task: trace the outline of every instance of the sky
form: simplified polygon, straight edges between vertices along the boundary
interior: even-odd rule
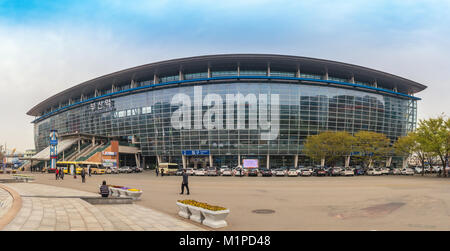
[[[131,1],[113,0],[44,1],[40,0],[0,0],[0,122],[0,143],[21,151],[34,148],[32,117],[25,114],[36,104],[57,93],[82,82],[120,70],[144,64],[170,59],[211,54],[236,53],[269,53],[321,58],[359,65],[394,74],[427,85],[427,89],[415,95],[423,99],[418,104],[418,118],[424,119],[450,113],[450,75],[450,2],[437,0],[411,1],[343,1],[233,0],[222,1],[178,0],[135,0]]]

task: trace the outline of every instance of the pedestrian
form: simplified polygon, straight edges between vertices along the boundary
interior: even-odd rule
[[[156,176],[158,176],[158,167],[156,167],[155,172],[156,172]]]
[[[56,180],[60,179],[59,178],[59,168],[56,168],[55,172]]]
[[[109,189],[107,185],[106,186],[106,182],[105,179],[102,183],[102,184],[100,188],[100,192],[101,196],[105,198],[109,196]]]
[[[165,176],[164,175],[164,169],[161,169],[161,177]]]
[[[242,177],[242,168],[239,168],[239,176]]]
[[[181,188],[181,193],[179,194],[184,194],[184,187],[186,187],[187,193],[187,195],[191,194],[189,193],[188,180],[188,176],[186,172],[186,169],[183,169],[182,181]]]
[[[64,169],[61,169],[60,173],[60,177],[62,181],[64,178]]]
[[[81,173],[82,183],[85,183],[85,177],[86,173],[85,168],[82,168]]]
[[[88,175],[91,176],[91,168],[89,164],[88,167]]]

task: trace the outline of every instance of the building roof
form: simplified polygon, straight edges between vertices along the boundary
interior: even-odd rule
[[[153,80],[154,75],[161,76],[169,76],[178,75],[181,70],[184,74],[204,72],[210,67],[212,71],[230,70],[236,69],[238,64],[240,69],[261,70],[266,69],[269,64],[271,71],[289,71],[296,72],[298,68],[302,72],[320,74],[324,74],[328,71],[328,75],[348,79],[354,77],[355,80],[366,82],[376,82],[386,88],[395,89],[400,93],[413,94],[423,90],[428,86],[392,74],[356,65],[322,59],[294,56],[266,54],[225,54],[221,55],[209,55],[184,58],[162,61],[143,65],[115,72],[81,83],[52,96],[41,102],[28,111],[27,114],[33,116],[40,116],[42,112],[51,107],[75,97],[79,97],[83,94],[93,93],[96,89],[101,90],[111,88],[112,85],[118,86],[126,84],[130,84],[133,79],[136,82]]]

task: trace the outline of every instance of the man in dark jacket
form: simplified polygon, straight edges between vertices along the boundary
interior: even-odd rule
[[[83,183],[85,183],[85,179],[86,173],[85,168],[82,168],[81,172],[82,182]]]
[[[101,196],[106,198],[107,197],[109,196],[109,189],[107,185],[106,186],[106,181],[103,181],[102,186],[100,188],[100,192]]]
[[[189,193],[188,180],[188,175],[186,173],[186,169],[183,169],[182,182],[181,189],[181,193],[179,194],[184,194],[184,187],[186,187],[187,193],[187,195],[191,194]]]

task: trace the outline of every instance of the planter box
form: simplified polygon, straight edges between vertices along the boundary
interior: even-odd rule
[[[225,219],[228,215],[230,211],[229,209],[218,211],[212,211],[205,209],[201,208],[201,212],[204,217],[203,224],[212,228],[219,228],[226,227],[227,225],[227,221],[226,223]]]
[[[116,197],[120,197],[120,195],[118,189],[119,188],[109,187],[110,193],[111,196]]]
[[[201,212],[202,209],[201,208],[189,205],[187,205],[188,208],[191,213],[190,217],[189,218],[194,221],[200,223],[203,221],[204,217]]]
[[[179,207],[180,211],[179,210],[178,215],[184,218],[189,219],[191,214],[188,208],[188,205],[178,202],[175,204]]]
[[[130,197],[134,200],[138,200],[140,196],[141,196],[143,192],[142,190],[138,191],[136,191],[124,190],[126,194],[126,196]]]

